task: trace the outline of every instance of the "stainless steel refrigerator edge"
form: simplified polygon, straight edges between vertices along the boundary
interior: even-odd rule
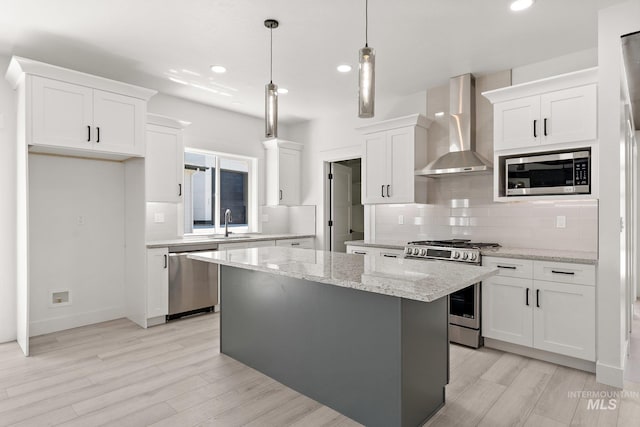
[[[217,244],[194,244],[194,245],[174,247],[169,247],[169,309],[167,317],[168,320],[199,312],[214,311],[219,302],[218,295],[218,265],[194,260],[187,258],[188,253],[217,250]]]

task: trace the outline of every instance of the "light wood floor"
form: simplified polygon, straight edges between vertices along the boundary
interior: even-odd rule
[[[124,319],[32,338],[32,358],[22,357],[16,343],[0,344],[0,425],[39,426],[52,425],[75,426],[241,426],[355,426],[359,424],[218,352],[219,314],[208,314],[144,330]],[[485,348],[477,350],[451,345],[451,383],[447,388],[447,404],[427,425],[432,426],[509,426],[516,425],[539,426],[586,425],[601,426],[640,426],[640,398],[622,398],[614,410],[588,410],[586,399],[568,398],[568,392],[583,390],[614,390],[595,383],[593,375]],[[625,389],[640,392],[640,384],[628,382]]]

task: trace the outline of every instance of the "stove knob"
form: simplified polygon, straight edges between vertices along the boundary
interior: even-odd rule
[[[427,255],[427,253],[426,249],[421,249],[420,252],[420,256],[424,256],[423,257]]]
[[[453,259],[458,259],[460,257],[460,253],[456,251],[455,250],[452,254]]]
[[[417,248],[413,248],[413,255],[416,255],[416,257],[419,253],[419,249]]]
[[[406,248],[405,249],[405,254],[410,255],[412,254],[412,249],[408,247]]]
[[[467,260],[468,256],[468,253],[467,252],[463,252],[462,255],[462,260]]]
[[[475,253],[471,253],[469,257],[469,258],[471,261],[475,261],[477,258],[477,254]]]

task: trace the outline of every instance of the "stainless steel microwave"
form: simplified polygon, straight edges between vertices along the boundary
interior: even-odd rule
[[[591,153],[587,150],[578,151],[540,154],[505,159],[505,196],[553,195],[564,194],[591,194]]]

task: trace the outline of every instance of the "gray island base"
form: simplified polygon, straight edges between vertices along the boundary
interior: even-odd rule
[[[426,302],[320,283],[309,280],[221,265],[221,352],[334,409],[367,426],[420,426],[444,405],[444,388],[449,378],[447,296]]]

